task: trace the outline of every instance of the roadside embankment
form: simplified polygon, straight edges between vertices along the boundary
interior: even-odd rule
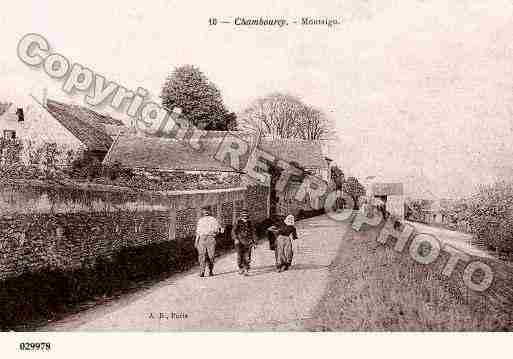
[[[443,276],[442,272],[449,258],[448,253],[441,251],[436,261],[430,264],[420,264],[413,260],[409,252],[410,239],[401,253],[394,250],[395,239],[389,238],[385,245],[376,240],[381,227],[347,231],[339,248],[338,254],[330,268],[330,278],[325,294],[315,309],[313,315],[314,319],[305,323],[305,329],[319,331],[495,331],[513,331],[513,271],[510,266],[492,258],[478,260],[485,261],[494,271],[494,278],[492,284],[486,291],[476,292],[466,287],[463,280],[464,263],[460,261],[450,277]]]

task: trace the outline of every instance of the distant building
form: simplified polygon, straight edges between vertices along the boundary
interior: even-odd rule
[[[385,205],[388,212],[401,219],[404,219],[405,214],[404,211],[404,189],[402,183],[395,183],[373,182],[370,191],[370,196],[377,198],[382,201]]]
[[[429,224],[433,223],[438,224],[448,224],[450,220],[448,212],[445,207],[441,206],[446,204],[446,201],[421,199],[422,200],[415,200],[418,204],[418,209],[412,215],[412,219]]]

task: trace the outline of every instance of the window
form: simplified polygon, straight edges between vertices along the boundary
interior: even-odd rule
[[[13,130],[4,130],[3,133],[4,138],[7,139],[15,139],[16,137],[16,132]]]
[[[19,122],[23,122],[24,120],[24,113],[22,108],[18,108],[16,112],[17,117],[18,115],[18,120]]]

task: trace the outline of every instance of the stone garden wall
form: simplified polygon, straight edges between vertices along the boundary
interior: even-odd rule
[[[15,277],[21,274],[50,268],[64,271],[94,267],[98,260],[106,260],[126,248],[141,247],[169,242],[183,243],[192,240],[195,230],[195,225],[202,207],[208,207],[224,226],[230,226],[242,208],[247,207],[255,222],[263,220],[268,216],[268,190],[264,187],[254,187],[217,190],[154,192],[135,191],[124,188],[96,185],[71,185],[51,184],[34,181],[2,181],[0,185],[0,280]]]

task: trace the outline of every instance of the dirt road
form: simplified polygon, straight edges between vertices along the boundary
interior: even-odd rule
[[[328,267],[334,258],[340,243],[347,229],[347,223],[338,223],[323,216],[302,221],[297,225],[299,238],[294,244],[295,256],[293,266],[289,271],[277,273],[274,267],[274,252],[270,251],[267,242],[260,244],[253,255],[253,268],[248,278],[237,274],[235,253],[220,258],[216,264],[214,277],[199,278],[196,270],[170,278],[143,292],[127,298],[123,298],[107,306],[100,306],[71,316],[61,321],[53,323],[42,329],[50,331],[148,331],[210,330],[301,330],[303,321],[309,317],[325,290],[328,278]]]

